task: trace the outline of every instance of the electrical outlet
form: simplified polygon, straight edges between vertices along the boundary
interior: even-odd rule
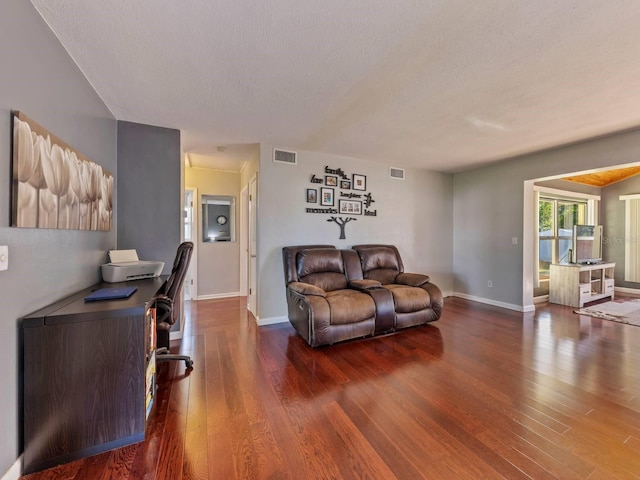
[[[517,245],[518,243],[518,237],[512,237],[512,245]]]
[[[493,281],[489,280],[487,282],[487,287],[492,287],[493,285],[492,286],[492,282]]]
[[[8,246],[4,245],[5,246],[0,246],[0,271],[7,270],[8,268],[8,259],[9,261],[8,252]]]

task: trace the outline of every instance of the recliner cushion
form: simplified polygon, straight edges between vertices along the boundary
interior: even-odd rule
[[[363,270],[367,271],[375,269],[393,269],[399,271],[399,265],[394,250],[387,247],[381,246],[379,247],[374,247],[359,251]]]
[[[391,291],[394,301],[396,313],[411,313],[429,308],[431,304],[431,299],[429,293],[422,288],[402,285],[393,284],[391,285],[384,285],[384,287]]]
[[[363,249],[358,251],[365,280],[366,279],[377,280],[384,284],[393,283],[394,279],[400,272],[400,268],[397,257],[394,250],[384,246]]]
[[[334,249],[308,249],[299,252],[297,258],[297,270],[300,281],[318,286],[327,292],[340,289],[346,288],[347,283],[342,256],[340,250]]]
[[[383,284],[393,284],[398,274],[398,270],[386,269],[375,269],[377,270],[372,270],[364,274],[365,279],[371,280],[375,280]]]
[[[330,323],[334,325],[356,323],[375,317],[375,305],[374,301],[369,295],[355,290],[347,289],[342,289],[328,293],[326,299],[330,307]]]

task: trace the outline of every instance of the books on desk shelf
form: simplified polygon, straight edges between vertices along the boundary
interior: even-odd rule
[[[145,375],[145,415],[147,419],[152,409],[155,393],[156,356],[156,309],[152,303],[147,303],[145,310],[145,333],[146,353],[147,363]]]
[[[145,312],[145,329],[147,348],[147,356],[151,355],[155,351],[156,347],[156,308],[151,306],[147,304]]]
[[[155,393],[155,385],[156,363],[155,350],[151,355],[151,356],[147,365],[145,379],[145,393],[146,397],[145,400],[146,418],[148,418],[153,405],[153,401]]]

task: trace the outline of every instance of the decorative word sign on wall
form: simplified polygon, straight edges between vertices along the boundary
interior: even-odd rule
[[[325,165],[323,175],[319,176],[312,174],[309,182],[318,188],[306,188],[306,204],[317,204],[318,206],[307,206],[306,213],[317,214],[328,214],[332,215],[326,222],[335,222],[340,228],[340,239],[346,239],[345,228],[347,223],[358,220],[355,216],[377,216],[377,210],[371,208],[375,201],[371,193],[367,191],[367,179],[365,175],[359,174],[348,175],[340,168],[335,169]],[[344,217],[335,214],[348,215]]]

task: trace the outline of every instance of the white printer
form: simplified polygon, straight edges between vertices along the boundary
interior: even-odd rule
[[[140,261],[135,249],[129,250],[111,250],[108,252],[110,263],[101,265],[101,272],[103,280],[110,283],[156,277],[160,275],[164,266],[164,262],[156,261]]]

